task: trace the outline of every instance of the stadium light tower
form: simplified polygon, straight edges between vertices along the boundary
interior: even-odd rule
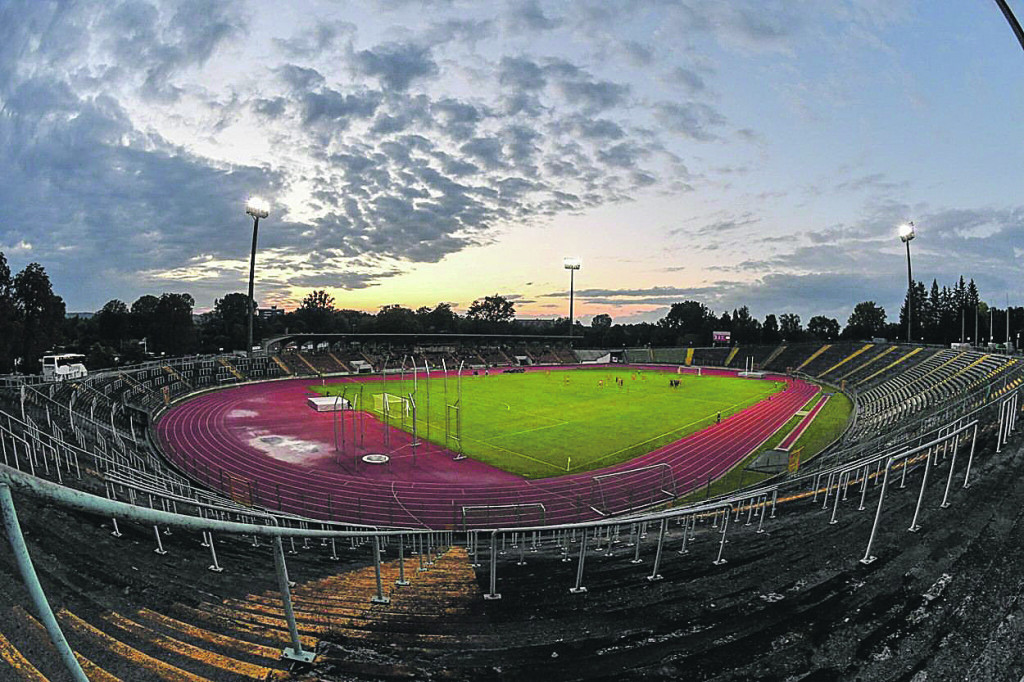
[[[573,330],[574,316],[573,304],[574,302],[574,273],[581,268],[581,259],[577,257],[567,257],[563,259],[564,268],[570,271],[570,285],[569,318],[569,336],[572,337]]]
[[[248,343],[246,351],[247,356],[251,356],[253,344],[253,319],[255,315],[254,292],[254,269],[256,253],[258,232],[258,226],[260,218],[266,218],[269,214],[269,203],[265,200],[256,196],[248,198],[245,208],[246,214],[253,217],[253,227],[248,290]]]
[[[908,283],[907,318],[907,337],[908,343],[912,343],[912,332],[913,286],[911,263],[910,243],[916,236],[914,223],[911,221],[899,226],[898,230],[898,234],[902,242],[906,245],[907,253]]]

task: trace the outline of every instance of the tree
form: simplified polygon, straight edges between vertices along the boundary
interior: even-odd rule
[[[605,331],[611,328],[612,324],[612,319],[610,315],[606,314],[601,314],[594,316],[590,326],[596,330]]]
[[[468,319],[492,323],[511,323],[515,318],[514,303],[503,296],[496,294],[492,296],[487,296],[481,300],[475,300],[470,306],[466,315]]]
[[[158,300],[154,319],[151,326],[148,346],[151,351],[159,351],[172,356],[181,355],[193,352],[196,347],[196,332],[192,314],[194,300],[189,293],[164,293]]]
[[[0,373],[10,373],[14,368],[14,361],[20,341],[20,322],[17,316],[17,310],[14,299],[13,282],[10,269],[4,254],[0,251]]]
[[[223,298],[215,299],[214,309],[204,325],[205,343],[218,350],[222,348],[229,349],[245,349],[248,342],[248,327],[249,305],[248,294],[237,292],[226,294]],[[254,338],[261,338],[257,317],[254,321]]]
[[[864,301],[856,305],[848,320],[847,325],[843,332],[843,337],[853,339],[869,339],[880,335],[886,325],[886,314],[884,309],[873,301]]]
[[[303,299],[299,308],[293,313],[304,329],[310,332],[333,332],[335,313],[334,298],[324,290],[313,290]]]
[[[819,315],[811,318],[808,323],[807,328],[807,332],[819,339],[825,341],[834,341],[839,337],[840,331],[840,325],[837,320]]]
[[[768,313],[762,326],[762,339],[764,343],[778,343],[781,338],[778,322],[775,315]]]
[[[143,295],[136,300],[132,305],[130,311],[131,316],[130,327],[132,336],[137,339],[147,339],[152,333],[152,328],[155,321],[157,308],[159,304],[159,299],[151,295]]]
[[[42,266],[37,263],[31,263],[13,279],[13,299],[21,327],[20,342],[18,351],[25,369],[33,372],[39,370],[42,355],[46,352],[53,350],[60,340],[62,327],[65,315],[65,305],[63,299],[54,293],[48,276]]]
[[[376,330],[381,333],[415,333],[419,331],[418,320],[413,310],[395,304],[381,307],[376,317]]]
[[[117,299],[109,300],[97,313],[96,318],[97,326],[100,339],[108,344],[118,346],[129,338],[131,318],[129,308],[124,302]]]
[[[736,344],[752,344],[756,343],[760,340],[761,332],[761,326],[759,321],[752,317],[747,306],[743,306],[738,309],[734,309],[732,316],[732,341]]]
[[[788,341],[799,341],[803,335],[803,330],[799,315],[791,313],[784,313],[779,317],[780,328],[780,332],[783,338]]]
[[[423,325],[426,331],[433,333],[451,333],[457,331],[459,319],[449,303],[441,302],[433,310],[422,309],[427,311],[422,315]]]
[[[717,317],[703,304],[697,301],[688,300],[680,303],[673,303],[665,317],[659,320],[657,324],[663,331],[661,337],[664,342],[672,344],[690,344],[705,345],[710,344],[713,328],[717,323]]]

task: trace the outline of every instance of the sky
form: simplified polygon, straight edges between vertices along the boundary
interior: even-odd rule
[[[243,207],[251,194],[267,198],[272,212],[260,225],[256,296],[261,305],[293,307],[313,288],[329,290],[338,307],[369,310],[396,303],[415,308],[449,301],[461,312],[475,299],[498,292],[515,300],[519,318],[565,316],[569,279],[562,257],[583,259],[575,280],[576,312],[584,321],[603,312],[619,323],[659,319],[672,302],[695,298],[719,313],[747,304],[755,316],[785,312],[846,318],[857,301],[875,300],[895,319],[906,288],[906,253],[895,228],[912,219],[918,228],[912,247],[915,279],[951,284],[960,274],[974,278],[989,303],[1022,305],[1019,271],[1024,261],[1024,53],[992,0],[684,0],[551,2],[427,0],[244,2],[221,0],[68,2],[0,0],[0,247],[15,270],[33,261],[43,264],[71,312],[96,310],[113,297],[129,303],[144,293],[190,292],[201,311],[226,293],[246,290],[252,224]],[[1010,1],[1020,18],[1024,1]]]

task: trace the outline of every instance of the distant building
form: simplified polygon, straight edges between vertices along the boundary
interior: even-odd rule
[[[259,308],[256,315],[261,319],[268,319],[283,316],[286,311],[274,305],[269,308]]]

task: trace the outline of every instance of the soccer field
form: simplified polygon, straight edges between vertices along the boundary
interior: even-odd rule
[[[535,479],[596,469],[629,460],[712,424],[721,412],[722,418],[750,406],[782,388],[780,383],[720,376],[699,376],[665,371],[595,368],[528,372],[516,374],[462,372],[460,405],[463,453],[469,456],[510,472]],[[454,404],[458,398],[458,378],[449,372],[446,391],[444,378],[419,379],[416,384],[417,427],[419,438],[428,438],[433,442],[445,445],[446,404]],[[343,391],[350,400],[361,392],[363,405],[355,405],[380,417],[380,397],[375,401],[373,395],[408,396],[414,389],[411,373],[402,380],[396,377],[380,381],[311,386],[311,390],[326,395],[340,395]],[[401,427],[401,411],[396,403],[390,410],[390,424]],[[405,430],[411,431],[411,417],[405,420]],[[680,380],[680,387],[670,387],[670,380]]]

